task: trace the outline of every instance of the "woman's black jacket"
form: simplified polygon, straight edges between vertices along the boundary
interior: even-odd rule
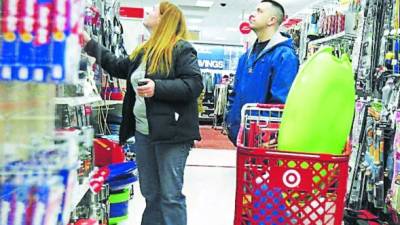
[[[191,44],[186,41],[179,41],[175,46],[173,52],[173,62],[171,71],[169,75],[161,74],[146,75],[146,77],[155,81],[155,92],[153,97],[149,98],[145,98],[147,117],[149,125],[149,137],[153,143],[178,143],[192,141],[201,139],[199,130],[198,111],[197,99],[203,88],[202,78],[197,59],[197,53]],[[141,55],[134,59],[124,58],[118,58],[111,52],[97,43],[96,41],[90,40],[85,47],[85,51],[91,56],[95,57],[97,62],[113,77],[127,80],[127,91],[123,103],[123,118],[120,130],[120,143],[124,144],[130,137],[134,136],[135,130],[135,118],[133,112],[136,96],[130,81],[131,74],[138,68],[141,63]]]

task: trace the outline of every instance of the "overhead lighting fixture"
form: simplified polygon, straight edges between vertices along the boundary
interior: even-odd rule
[[[188,18],[187,21],[189,23],[201,23],[203,20],[204,19],[192,18]]]
[[[210,8],[214,3],[213,1],[209,1],[199,0],[196,2],[196,6],[201,7],[206,7]]]
[[[238,28],[231,27],[227,27],[226,30],[228,31],[232,31],[233,32],[238,31]]]

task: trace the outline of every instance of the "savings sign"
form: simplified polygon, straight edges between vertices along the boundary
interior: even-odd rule
[[[195,44],[194,47],[196,48],[198,55],[198,61],[200,69],[201,69],[224,70],[226,66],[225,64],[224,55],[224,48],[223,46],[211,45],[201,45]]]

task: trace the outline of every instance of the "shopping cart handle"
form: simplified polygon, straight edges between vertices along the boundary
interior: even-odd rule
[[[275,108],[284,109],[285,104],[284,106],[284,104],[263,104],[259,103],[258,102],[257,107],[262,108]]]

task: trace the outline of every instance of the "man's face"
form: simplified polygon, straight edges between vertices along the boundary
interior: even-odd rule
[[[266,2],[264,2],[258,4],[256,10],[251,14],[250,19],[250,26],[253,31],[264,29],[275,24],[276,20],[276,16],[274,16],[273,11],[274,10],[271,4]]]

